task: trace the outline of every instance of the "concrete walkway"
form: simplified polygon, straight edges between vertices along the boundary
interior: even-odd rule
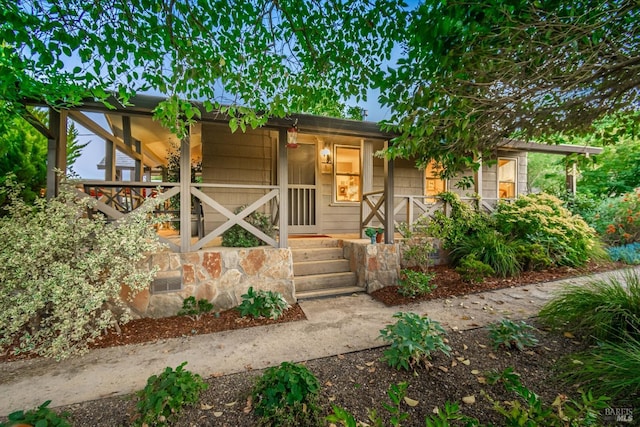
[[[49,399],[53,407],[130,393],[143,388],[149,376],[161,373],[166,366],[175,367],[185,361],[189,362],[186,368],[205,377],[240,372],[250,368],[259,369],[279,364],[284,361],[302,361],[366,349],[383,345],[378,338],[380,329],[393,322],[393,314],[400,311],[410,311],[431,317],[451,331],[472,329],[503,318],[524,319],[534,316],[555,291],[568,283],[579,283],[612,275],[622,275],[622,270],[593,276],[487,292],[443,300],[437,300],[403,306],[387,307],[364,294],[335,298],[299,302],[307,317],[306,321],[293,322],[212,334],[166,340],[153,343],[94,350],[87,355],[60,362],[43,359],[22,361],[0,364],[0,417],[19,409],[30,409]]]

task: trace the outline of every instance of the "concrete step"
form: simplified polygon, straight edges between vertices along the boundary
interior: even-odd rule
[[[356,274],[353,272],[344,272],[340,273],[334,273],[314,275],[304,276],[294,278],[296,293],[323,289],[344,287],[355,286],[357,282]]]
[[[323,248],[304,248],[292,249],[292,255],[294,263],[300,262],[315,261],[329,260],[344,259],[343,249],[339,247],[325,247]]]
[[[342,240],[330,238],[315,237],[313,238],[288,238],[288,244],[291,249],[303,248],[342,247]]]
[[[334,259],[332,260],[302,262],[294,262],[293,267],[295,277],[332,273],[349,272],[350,268],[349,261],[345,259]]]
[[[301,300],[305,300],[334,297],[345,295],[351,295],[357,293],[362,293],[366,291],[363,288],[355,286],[347,286],[349,287],[332,288],[324,289],[313,291],[307,291],[296,293],[296,297],[299,301]]]

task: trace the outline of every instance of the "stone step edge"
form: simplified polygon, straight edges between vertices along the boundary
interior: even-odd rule
[[[296,297],[298,301],[301,301],[313,299],[327,298],[346,295],[364,293],[365,289],[361,287],[355,286],[347,286],[349,287],[332,288],[315,290],[309,291],[297,292]]]

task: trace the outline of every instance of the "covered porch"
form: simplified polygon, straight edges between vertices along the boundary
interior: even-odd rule
[[[277,248],[287,247],[288,235],[361,233],[358,217],[361,192],[374,188],[373,152],[384,147],[387,138],[374,123],[301,115],[287,119],[272,119],[262,129],[231,133],[226,119],[218,114],[203,114],[202,120],[191,127],[189,135],[180,140],[151,118],[153,109],[161,98],[142,96],[132,100],[135,106],[108,110],[100,104],[88,102],[76,109],[60,111],[50,110],[50,126],[37,125],[49,140],[47,197],[57,194],[60,183],[56,170],[66,171],[66,131],[69,120],[105,141],[104,180],[80,180],[76,187],[78,196],[96,198],[96,210],[110,219],[117,219],[136,209],[147,199],[161,197],[172,202],[159,206],[158,213],[171,215],[170,227],[159,230],[160,238],[176,253],[189,253],[217,244],[224,232],[235,226],[241,227],[268,245]],[[276,231],[275,235],[266,234],[246,219],[256,212],[266,215]],[[177,179],[167,180],[168,154],[172,146],[178,149]],[[108,126],[102,126],[90,116],[96,113],[105,115]],[[386,173],[392,172],[391,161],[377,159]],[[193,163],[200,163],[203,167],[194,179],[192,168]],[[121,157],[128,160],[128,177],[122,172]],[[290,140],[292,132],[298,135],[294,145]],[[389,243],[394,240],[390,232]]]

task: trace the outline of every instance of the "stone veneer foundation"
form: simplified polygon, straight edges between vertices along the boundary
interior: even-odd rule
[[[377,244],[363,243],[360,241],[352,241],[344,240],[344,252],[345,258],[349,260],[351,271],[355,271],[357,275],[357,286],[364,288],[368,294],[387,286],[397,285],[400,269],[400,246],[397,244]]]
[[[256,290],[268,290],[280,292],[289,304],[296,303],[291,250],[267,247],[255,248],[216,248],[181,254],[169,252],[164,252],[152,255],[149,260],[150,266],[157,265],[159,270],[155,280],[170,283],[182,283],[180,290],[155,293],[146,290],[136,295],[129,305],[139,317],[163,317],[175,315],[182,307],[184,299],[193,296],[197,299],[206,299],[214,305],[214,310],[225,310],[239,305],[242,301],[241,297],[251,286]],[[123,289],[122,296],[125,299],[128,295],[127,289]]]

